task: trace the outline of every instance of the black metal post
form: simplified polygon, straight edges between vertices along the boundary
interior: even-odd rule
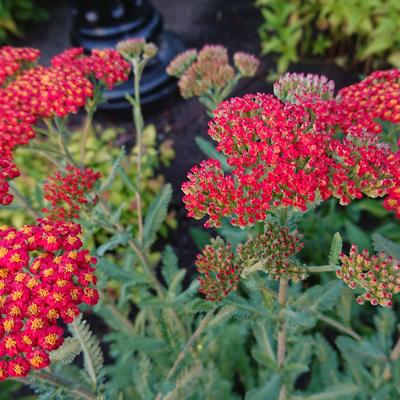
[[[87,51],[97,48],[114,48],[119,41],[130,38],[143,38],[156,44],[160,48],[156,58],[150,60],[144,71],[141,84],[141,98],[144,105],[160,99],[171,93],[175,87],[175,83],[166,73],[166,67],[175,56],[185,48],[182,41],[176,34],[164,31],[162,18],[159,12],[152,6],[148,0],[72,0],[73,27],[71,38],[72,44],[83,48]],[[125,92],[132,92],[133,84],[131,81],[123,84],[110,91],[105,92],[107,103],[102,107],[109,110],[128,108],[128,104],[124,97]]]

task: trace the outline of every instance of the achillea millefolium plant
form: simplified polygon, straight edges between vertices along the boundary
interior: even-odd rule
[[[279,399],[397,399],[400,395],[400,344],[396,327],[397,294],[400,290],[400,247],[379,234],[373,237],[375,252],[342,242],[339,231],[333,237],[331,246],[322,250],[328,262],[316,266],[301,252],[309,238],[301,229],[301,219],[327,202],[336,201],[345,207],[364,198],[382,199],[387,210],[399,217],[399,149],[397,125],[400,113],[399,70],[380,71],[334,95],[334,83],[318,75],[285,74],[274,86],[275,95],[259,93],[223,100],[232,91],[239,77],[254,75],[259,63],[253,56],[235,53],[236,75],[222,46],[211,46],[179,56],[168,68],[180,77],[193,65],[188,77],[194,96],[207,98],[206,106],[212,115],[208,133],[218,144],[212,151],[218,159],[208,159],[192,169],[182,187],[187,214],[222,233],[203,246],[195,261],[199,278],[183,284],[187,269],[179,268],[178,258],[171,246],[165,246],[160,260],[150,257],[160,229],[167,216],[173,188],[166,183],[143,213],[143,125],[139,86],[143,70],[158,48],[138,38],[120,43],[116,50],[97,50],[87,55],[80,49],[70,49],[54,58],[49,68],[37,65],[38,52],[33,49],[0,48],[1,81],[0,104],[1,204],[5,207],[20,201],[35,222],[19,227],[0,227],[0,379],[28,384],[39,398],[72,399]],[[102,91],[128,79],[131,70],[134,77],[134,96],[126,96],[132,105],[136,134],[135,179],[127,172],[124,151],[106,161],[100,173],[86,163],[91,121],[102,98]],[[14,158],[15,149],[23,146],[54,165],[40,192],[45,206],[39,209],[13,185],[20,172]],[[114,203],[109,192],[118,176],[136,202],[135,219],[121,218],[125,203]],[[87,112],[85,128],[80,134],[80,150],[72,152],[68,117],[83,108]],[[89,315],[92,327],[82,318]],[[385,131],[382,121],[393,127]],[[209,74],[213,67],[222,74]],[[3,389],[11,396],[13,387]]]

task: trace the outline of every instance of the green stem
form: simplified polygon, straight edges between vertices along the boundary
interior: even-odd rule
[[[326,316],[318,312],[313,312],[314,315],[319,319],[330,325],[340,331],[347,334],[355,339],[355,340],[359,341],[363,338],[352,329],[344,325],[338,321],[332,318]]]
[[[21,147],[17,150],[20,151],[30,151],[34,153],[38,154],[50,161],[53,164],[60,170],[64,170],[64,167],[60,162],[50,155],[50,153],[60,155],[62,158],[64,154],[48,149],[33,147]]]
[[[64,125],[64,121],[63,123],[57,123],[57,128],[54,127],[50,120],[48,120],[44,119],[44,121],[49,130],[49,132],[57,137],[58,135],[58,142],[61,153],[64,157],[69,163],[70,164],[74,166],[78,166],[77,165],[68,149],[68,147],[66,141],[66,133]]]
[[[94,112],[94,106],[90,105],[87,113],[80,143],[80,162],[84,167],[85,161],[87,143],[92,124]]]
[[[173,365],[167,374],[165,381],[169,381],[173,377],[181,363],[182,363],[186,356],[193,346],[195,342],[205,329],[211,320],[215,311],[215,307],[214,309],[209,310],[200,323],[195,331],[186,343],[176,359]],[[162,394],[163,393],[159,392],[154,400],[162,400]]]
[[[146,256],[142,251],[138,245],[133,240],[129,240],[128,243],[129,246],[134,252],[138,258],[145,272],[150,279],[153,286],[157,293],[160,298],[164,298],[164,292],[162,287],[157,278],[153,273]],[[103,199],[99,199],[99,204],[101,208],[108,218],[111,218],[112,213],[108,206]],[[120,233],[126,232],[123,225],[118,222],[112,224],[116,230]]]
[[[283,370],[285,362],[286,356],[286,335],[285,312],[285,307],[287,299],[288,281],[282,278],[279,283],[278,302],[280,306],[280,310],[278,316],[278,320],[277,359],[277,364],[279,369]],[[287,389],[285,384],[283,383],[280,389],[279,400],[286,400],[287,393]]]
[[[143,117],[141,109],[140,88],[140,81],[144,65],[137,61],[134,61],[133,65],[134,75],[134,93],[133,114],[136,132],[136,145],[138,153],[136,159],[137,174],[136,181],[136,197],[138,220],[138,240],[141,245],[143,242],[143,226],[142,203],[141,191],[142,189],[142,140],[144,125]]]
[[[10,192],[16,197],[19,202],[28,212],[34,219],[38,219],[40,215],[39,214],[31,205],[29,201],[26,198],[13,184],[14,183],[9,182]]]
[[[105,305],[113,315],[114,317],[120,321],[125,326],[127,331],[131,333],[135,333],[135,329],[133,325],[130,320],[127,319],[120,311],[116,306],[108,297],[104,292],[100,291],[99,290],[100,297],[104,302]]]
[[[337,266],[329,265],[324,265],[322,266],[307,266],[306,269],[309,273],[316,273],[329,272],[333,272],[339,269],[341,267]]]
[[[90,400],[96,400],[97,396],[93,393],[87,389],[81,386],[76,386],[76,382],[63,377],[52,375],[54,374],[41,370],[43,371],[39,371],[31,372],[30,377],[22,379],[17,380],[26,383],[30,380],[35,379],[39,380],[46,384],[49,384],[53,386],[60,387],[67,392],[77,399]]]

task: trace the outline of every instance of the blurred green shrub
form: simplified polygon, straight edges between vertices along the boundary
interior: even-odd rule
[[[33,0],[0,0],[0,44],[6,43],[10,35],[19,36],[23,36],[23,30],[22,26],[27,22],[39,22],[48,18],[48,13]]]
[[[342,66],[361,64],[365,65],[366,73],[371,67],[376,68],[387,63],[396,67],[400,67],[400,32],[398,23],[400,14],[400,2],[396,0],[290,0],[286,1],[276,0],[256,0],[256,6],[260,8],[264,21],[259,30],[261,40],[262,52],[266,54],[273,53],[278,55],[277,66],[277,73],[282,74],[288,69],[290,63],[312,56],[327,57]]]
[[[148,125],[143,132],[142,180],[143,190],[143,206],[145,212],[165,182],[164,177],[155,171],[160,167],[169,165],[176,155],[170,139],[157,144],[157,133],[154,125]],[[29,171],[28,175],[22,173],[15,185],[22,194],[31,200],[34,209],[42,209],[45,205],[41,189],[43,181],[53,172],[54,165],[41,156],[41,151],[32,152],[35,148],[21,148],[16,152],[15,161],[21,171]],[[96,135],[92,133],[87,141],[86,159],[87,165],[106,176],[108,167],[119,157],[121,150],[115,144],[118,136],[124,133],[123,129],[112,127],[105,129],[96,126]],[[124,183],[123,178],[117,174],[114,179],[109,191],[109,200],[114,204],[125,204],[121,209],[121,221],[132,224],[133,231],[137,230],[137,214],[135,198]],[[27,211],[15,204],[15,206],[0,209],[0,217],[4,223],[20,227],[27,223],[31,222],[31,217]],[[125,164],[130,180],[134,182],[136,178],[136,157],[137,149],[133,148],[121,162]],[[176,221],[174,214],[170,212],[160,230],[160,235],[167,236],[168,230],[176,228]],[[70,137],[70,148],[72,156],[78,156],[80,148],[80,131]]]

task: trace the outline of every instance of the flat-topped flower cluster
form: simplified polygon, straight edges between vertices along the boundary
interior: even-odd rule
[[[84,55],[81,48],[70,49],[53,58],[51,66],[45,67],[34,64],[39,56],[39,51],[35,49],[20,49],[7,47],[0,49],[0,84],[4,86],[0,88],[0,204],[5,205],[10,204],[13,198],[9,191],[8,181],[16,177],[19,173],[13,162],[13,149],[20,145],[26,145],[35,135],[35,125],[42,120],[49,120],[56,117],[61,118],[76,112],[87,104],[87,101],[93,97],[95,85],[103,85],[109,88],[129,78],[130,66],[115,50],[95,50],[89,55]]]
[[[229,217],[231,224],[243,227],[266,221],[269,216],[279,215],[286,209],[305,212],[315,205],[332,197],[337,198],[342,206],[362,197],[385,197],[384,206],[400,217],[400,153],[397,147],[385,142],[380,134],[382,127],[378,119],[396,123],[400,122],[400,95],[399,84],[400,70],[377,71],[358,84],[342,89],[335,99],[333,82],[322,76],[297,74],[286,74],[274,86],[275,96],[259,93],[230,99],[221,103],[213,113],[208,132],[217,143],[216,149],[225,157],[230,170],[225,172],[220,161],[209,159],[192,168],[182,188],[188,215],[197,219],[208,217],[205,227],[220,227],[223,219]],[[224,250],[222,245],[215,254],[209,247],[199,256],[202,261],[198,266],[202,291],[208,299],[223,297],[237,286],[237,271],[256,268],[266,271],[271,279],[304,279],[307,275],[305,270],[295,258],[291,259],[277,244],[290,242],[288,232],[268,223],[264,234],[251,240],[238,248],[239,260],[233,261],[233,254],[223,261],[213,255]],[[357,301],[390,306],[392,294],[399,292],[396,261],[384,259],[381,255],[371,257],[365,252],[358,256],[354,247],[349,257],[342,256],[343,268],[337,273],[351,288],[360,287],[366,291]],[[226,270],[236,275],[224,280]],[[294,254],[301,249],[292,244]],[[280,233],[274,236],[276,228]]]
[[[67,164],[48,179],[44,186],[44,196],[50,205],[42,210],[44,218],[37,218],[36,222],[18,229],[6,226],[0,227],[0,379],[26,376],[31,368],[38,369],[48,366],[50,362],[49,352],[58,348],[63,342],[64,330],[58,322],[71,323],[80,313],[79,304],[95,305],[98,300],[94,270],[95,259],[83,246],[81,238],[81,226],[75,222],[83,205],[96,200],[88,196],[101,175],[89,169]],[[70,49],[52,59],[51,66],[45,67],[35,64],[40,54],[37,49],[4,47],[0,50],[0,205],[8,205],[13,201],[9,181],[18,176],[19,172],[13,161],[13,152],[17,146],[26,145],[34,138],[41,123],[51,126],[56,120],[60,121],[93,101],[97,91],[102,87],[110,88],[129,78],[130,64],[114,50],[96,50],[86,56],[81,48]]]
[[[31,367],[36,369],[45,367],[50,363],[48,352],[58,348],[63,342],[64,329],[56,324],[61,320],[66,323],[72,322],[80,313],[78,306],[82,303],[93,305],[97,303],[98,294],[95,288],[96,280],[93,265],[97,260],[89,255],[89,251],[82,249],[82,242],[80,238],[81,229],[79,225],[72,223],[55,223],[44,219],[39,221],[34,225],[27,225],[20,229],[2,226],[0,230],[0,381],[10,376],[25,376]]]
[[[393,177],[388,166],[388,158],[391,154],[389,146],[382,143],[376,135],[367,131],[353,133],[350,129],[341,137],[337,134],[341,121],[337,103],[331,100],[307,101],[299,104],[285,103],[270,95],[256,94],[227,100],[218,107],[209,126],[209,135],[218,142],[217,150],[223,153],[232,169],[231,173],[225,174],[217,160],[204,161],[199,167],[194,167],[188,176],[189,180],[181,187],[185,194],[184,201],[191,217],[200,218],[208,214],[207,226],[219,226],[223,217],[229,217],[233,225],[246,226],[265,220],[267,213],[279,207],[291,207],[304,212],[314,203],[333,197],[338,198],[342,204],[349,204],[352,199],[360,198],[364,195],[372,197],[384,196],[392,184]]]

